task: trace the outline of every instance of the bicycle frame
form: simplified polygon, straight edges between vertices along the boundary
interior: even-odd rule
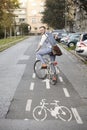
[[[41,68],[41,61],[40,60],[36,60],[35,64],[34,65],[34,72],[35,72],[37,77],[40,79],[45,79],[48,75],[49,80],[52,85],[55,85],[57,82],[58,76],[57,75],[55,66],[57,65],[57,62],[52,61],[54,62],[52,62],[48,59],[44,58],[45,61],[47,65],[47,69],[45,69]],[[56,80],[53,80],[53,77],[54,75]],[[40,66],[40,67],[39,68],[39,66]]]

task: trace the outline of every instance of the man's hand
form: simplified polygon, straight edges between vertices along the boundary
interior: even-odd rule
[[[37,53],[41,47],[41,45],[38,45],[37,49],[36,50]]]
[[[35,52],[38,52],[40,50],[36,49]]]

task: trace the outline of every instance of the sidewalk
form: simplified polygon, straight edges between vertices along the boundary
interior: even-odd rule
[[[86,63],[87,60],[86,59],[82,57],[77,54],[76,53],[74,50],[70,50],[70,52],[78,58],[85,63]]]
[[[69,50],[69,52],[70,52],[78,58],[83,62],[86,63],[87,59],[86,59],[82,57],[77,54],[76,54],[75,50]],[[62,45],[62,47],[66,49],[68,47],[66,45]],[[61,44],[60,43],[60,45],[61,45]]]

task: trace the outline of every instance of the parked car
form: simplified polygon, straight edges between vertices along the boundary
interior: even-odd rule
[[[54,37],[56,40],[56,41],[60,42],[60,40],[62,37],[66,32],[65,30],[59,30],[61,29],[57,30],[53,30],[52,33]]]
[[[70,33],[68,34],[67,34],[61,38],[60,42],[64,44],[68,43],[68,41],[69,37],[74,33]]]
[[[87,34],[85,33],[86,34],[82,34],[81,37],[80,41],[78,42],[77,43],[75,50],[78,55],[85,57],[87,57]]]
[[[80,41],[82,41],[87,40],[87,33],[82,33],[81,38],[80,36]]]
[[[78,42],[77,41],[77,45],[75,50],[77,54],[82,56],[87,57],[87,40]]]
[[[73,47],[76,46],[76,45],[80,38],[81,34],[82,33],[73,33],[69,38],[67,42],[67,46],[69,47]]]

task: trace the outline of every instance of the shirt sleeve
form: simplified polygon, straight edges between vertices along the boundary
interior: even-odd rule
[[[43,34],[40,42],[40,43],[38,44],[42,46],[45,41],[47,37],[48,36],[44,34],[44,36]]]

